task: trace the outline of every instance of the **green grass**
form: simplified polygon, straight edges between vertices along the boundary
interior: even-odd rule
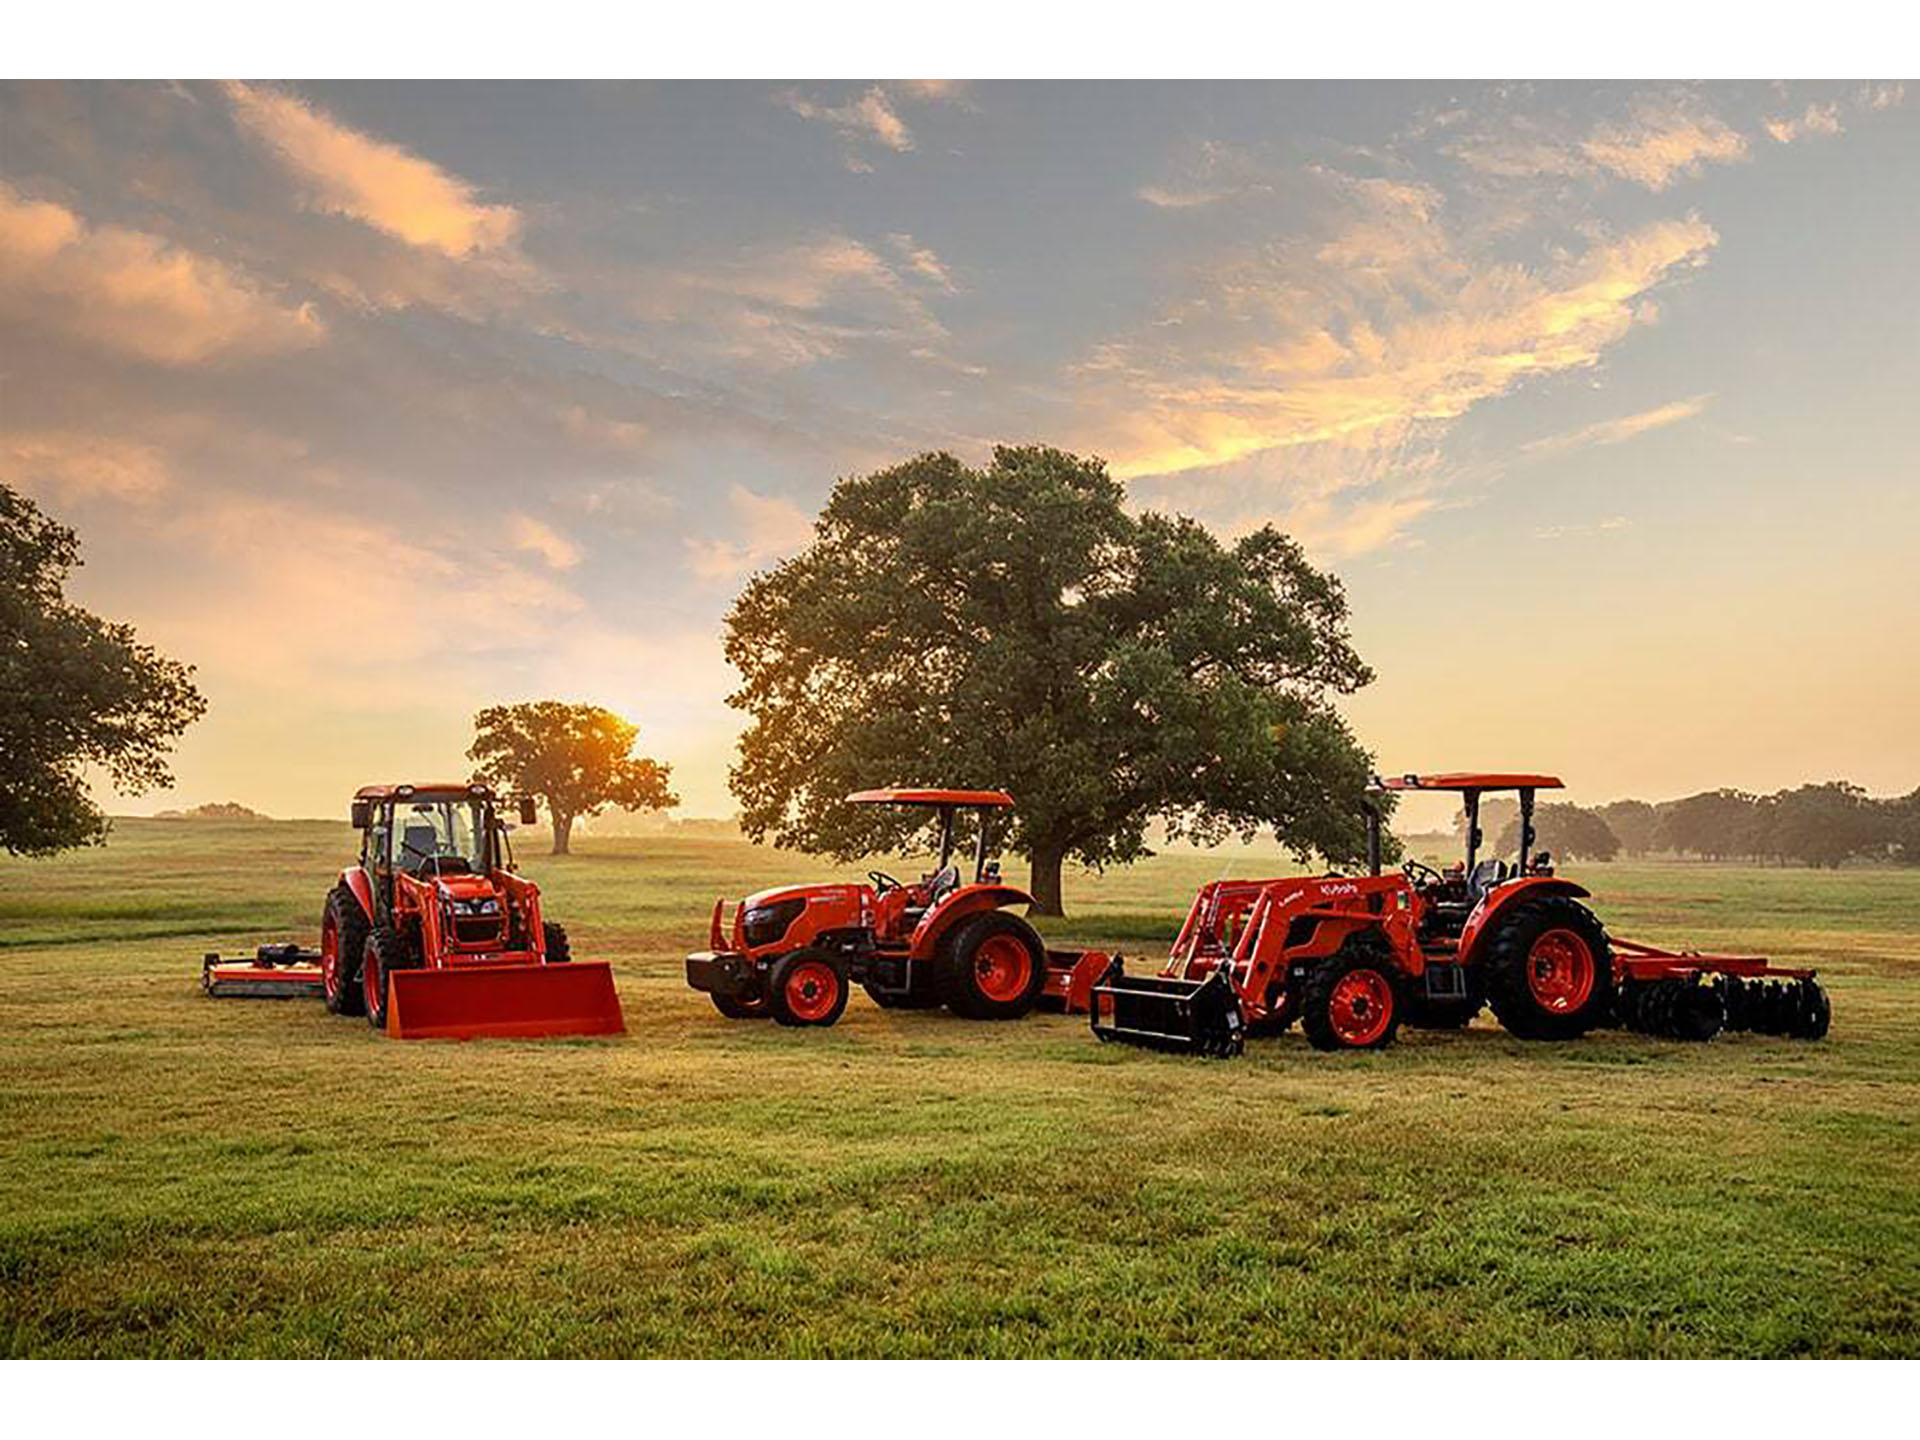
[[[723,1022],[678,976],[716,894],[833,871],[813,860],[719,841],[586,841],[575,858],[527,860],[582,954],[613,960],[631,1033],[619,1040],[396,1045],[306,1002],[209,1002],[196,989],[199,951],[316,932],[318,903],[351,838],[343,825],[120,822],[109,847],[41,863],[0,861],[0,1352],[18,1355],[1800,1355],[1915,1355],[1920,1320],[1920,874],[1619,865],[1581,870],[1620,933],[1752,950],[1819,967],[1834,995],[1834,1033],[1820,1046],[1742,1035],[1695,1047],[1612,1032],[1566,1047],[1524,1047],[1483,1021],[1460,1036],[1413,1033],[1380,1055],[1322,1057],[1292,1034],[1222,1065],[1093,1045],[1078,1018],[986,1025],[853,1003],[826,1033]],[[1227,866],[1219,856],[1169,856],[1103,877],[1071,875],[1065,939],[1118,942],[1135,958],[1162,950],[1195,884]],[[1273,863],[1236,855],[1235,875]]]

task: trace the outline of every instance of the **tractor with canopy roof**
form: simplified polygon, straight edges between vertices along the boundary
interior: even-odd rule
[[[724,898],[716,902],[710,921],[710,949],[686,957],[688,985],[708,994],[722,1015],[740,1020],[768,1016],[787,1026],[830,1026],[840,1017],[853,983],[884,1008],[921,1009],[944,1005],[955,1014],[972,1019],[1010,1019],[1030,1013],[1050,983],[1048,951],[1034,927],[1006,907],[1032,904],[1031,895],[1002,881],[998,862],[991,859],[994,822],[1014,801],[1000,790],[881,788],[847,795],[850,804],[903,806],[926,810],[938,836],[935,868],[911,883],[874,869],[865,882],[787,885],[750,894],[735,906],[729,922]],[[961,815],[969,818],[974,835],[969,879],[954,861]]]
[[[1535,794],[1562,784],[1551,775],[1500,773],[1402,775],[1373,782],[1374,793],[1437,791],[1459,794],[1465,817],[1465,858],[1441,871],[1409,859],[1398,873],[1381,873],[1381,811],[1368,804],[1368,874],[1212,882],[1200,890],[1159,976],[1131,977],[1115,962],[1091,989],[1092,1026],[1099,1038],[1206,1053],[1235,1054],[1249,1035],[1279,1033],[1298,1021],[1316,1049],[1375,1048],[1390,1043],[1403,1023],[1426,1028],[1464,1028],[1488,1005],[1507,1032],[1530,1040],[1567,1040],[1612,1023],[1674,1038],[1705,1040],[1727,1027],[1819,1039],[1829,1027],[1830,1006],[1812,971],[1775,968],[1763,959],[1678,952],[1611,937],[1585,901],[1589,890],[1555,874],[1550,855],[1535,851]],[[1489,792],[1516,792],[1519,804],[1517,857],[1481,857],[1480,799]]]

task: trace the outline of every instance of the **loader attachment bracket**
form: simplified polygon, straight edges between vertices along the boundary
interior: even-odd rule
[[[1243,1052],[1246,1026],[1238,998],[1226,969],[1215,969],[1199,980],[1171,977],[1126,975],[1122,959],[1116,955],[1101,978],[1091,987],[1089,1009],[1091,1031],[1100,1042],[1118,1041],[1147,1048],[1228,1058]]]

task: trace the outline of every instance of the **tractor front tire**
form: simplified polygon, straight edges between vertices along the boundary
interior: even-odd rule
[[[329,894],[323,910],[321,941],[321,973],[324,1002],[328,1013],[351,1016],[363,1014],[364,1005],[360,975],[360,961],[371,926],[367,916],[350,887],[340,882]]]
[[[760,1019],[768,1017],[770,1010],[769,1002],[765,996],[725,995],[710,992],[710,998],[716,1009],[726,1018],[736,1020]]]
[[[1377,934],[1363,932],[1350,936],[1337,953],[1319,962],[1308,974],[1302,993],[1301,1025],[1312,1047],[1325,1051],[1381,1048],[1391,1044],[1403,1017],[1402,987],[1389,944]]]
[[[370,1028],[382,1033],[386,1030],[390,997],[388,978],[393,971],[415,967],[418,963],[402,933],[390,927],[380,926],[371,930],[364,944],[360,986],[364,1009]]]
[[[960,921],[942,941],[940,965],[944,973],[946,1002],[952,1013],[968,1019],[993,1020],[1021,1018],[1033,1010],[1046,983],[1046,951],[1044,941],[1028,922],[1005,911],[990,911]]]
[[[1591,911],[1568,896],[1553,896],[1517,904],[1499,918],[1483,952],[1489,1001],[1498,1020],[1513,1035],[1528,1040],[1570,1040],[1606,1023],[1613,1013],[1613,960],[1603,925]]]
[[[543,922],[546,964],[568,963],[571,959],[570,943],[566,931],[560,924],[553,922]]]
[[[784,1026],[831,1026],[838,1021],[847,1003],[849,984],[845,963],[835,956],[819,950],[801,949],[783,958],[773,969],[769,983],[769,1007],[776,1022]]]

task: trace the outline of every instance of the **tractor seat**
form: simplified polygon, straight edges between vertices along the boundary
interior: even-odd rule
[[[950,864],[926,879],[927,906],[931,908],[960,885],[960,874],[957,866]]]
[[[1507,863],[1503,860],[1495,858],[1479,862],[1474,868],[1468,880],[1468,897],[1470,905],[1478,905],[1489,890],[1509,878],[1510,872]]]

